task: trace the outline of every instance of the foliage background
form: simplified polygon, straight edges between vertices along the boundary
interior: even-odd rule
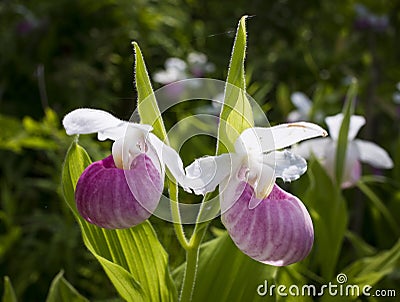
[[[247,1],[237,0],[228,2],[189,0],[168,0],[162,1],[136,0],[6,1],[0,3],[0,152],[1,159],[0,252],[0,276],[9,276],[21,301],[44,301],[51,281],[63,269],[65,278],[84,295],[98,301],[117,296],[97,262],[83,247],[78,227],[64,201],[60,188],[61,165],[71,139],[66,136],[60,124],[61,117],[76,107],[92,107],[107,110],[126,120],[134,109],[136,96],[133,87],[133,54],[130,43],[134,40],[140,43],[150,74],[162,68],[167,57],[185,58],[192,51],[204,52],[217,68],[211,77],[225,79],[237,20],[244,14],[252,16],[248,21],[247,71],[249,92],[268,113],[270,121],[283,122],[293,108],[289,94],[299,90],[318,101],[318,109],[329,115],[341,111],[349,77],[356,77],[360,84],[356,113],[366,116],[367,122],[359,137],[374,141],[389,151],[395,162],[395,168],[390,171],[376,171],[365,166],[364,173],[388,177],[384,183],[372,184],[375,193],[397,220],[400,210],[399,134],[400,105],[392,101],[400,78],[400,1]],[[344,191],[350,214],[350,228],[362,241],[362,246],[370,251],[388,249],[398,240],[399,232],[390,228],[357,188]],[[177,267],[184,259],[169,225],[152,217],[161,240],[169,253],[172,267]],[[356,4],[362,4],[377,16],[386,16],[388,24],[382,27],[361,26],[355,10]],[[109,152],[110,144],[93,142],[91,137],[82,137],[81,141],[93,159],[100,159]],[[342,266],[362,255],[346,240],[340,261]],[[309,183],[305,175],[300,181],[289,186],[291,191],[302,197]],[[396,268],[383,282],[381,286],[394,287],[399,280],[400,272],[398,262]],[[186,108],[169,113],[170,122],[188,113]],[[203,144],[199,154],[211,154],[214,146]],[[194,157],[186,152],[182,157],[187,164]]]

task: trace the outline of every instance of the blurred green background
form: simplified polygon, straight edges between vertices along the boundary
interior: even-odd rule
[[[248,91],[268,114],[269,121],[284,122],[289,112],[295,109],[289,98],[294,91],[302,91],[312,99],[324,115],[340,113],[350,78],[357,77],[360,87],[355,113],[366,116],[367,122],[359,136],[376,142],[390,153],[395,163],[395,168],[389,171],[364,170],[365,174],[384,175],[390,180],[373,187],[396,219],[400,212],[400,171],[397,167],[400,160],[400,63],[400,1],[296,1],[292,0],[268,1],[132,0],[60,0],[12,1],[2,0],[0,4],[0,188],[0,276],[9,276],[20,301],[44,301],[51,281],[60,270],[65,270],[65,276],[81,293],[95,301],[103,301],[117,295],[96,261],[84,248],[78,226],[65,203],[60,188],[60,172],[66,151],[72,139],[64,133],[60,120],[67,112],[79,107],[106,109],[122,119],[128,119],[135,108],[135,94],[133,82],[133,53],[130,41],[137,41],[142,49],[150,74],[164,68],[164,61],[172,56],[186,60],[188,54],[194,51],[205,53],[216,69],[206,76],[225,80],[237,22],[242,15],[249,14],[247,68]],[[352,189],[345,192],[350,208],[350,228],[376,250],[390,248],[398,238],[398,233],[387,229],[382,221],[374,219],[374,210],[363,202],[359,191]],[[182,253],[173,237],[173,230],[167,224],[152,218],[161,239],[169,253],[172,267],[178,266],[183,260]],[[110,143],[97,143],[92,135],[80,139],[93,159],[100,159],[110,152]],[[188,114],[186,107],[167,116],[167,124]],[[214,144],[199,144],[201,154],[213,154]],[[307,183],[300,182],[292,187],[292,191],[302,193]],[[185,164],[193,160],[194,155],[186,152],[182,156]],[[353,256],[350,248],[344,251],[344,263]],[[394,279],[398,281],[400,272],[398,268]]]

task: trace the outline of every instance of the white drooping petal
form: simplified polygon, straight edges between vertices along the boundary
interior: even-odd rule
[[[328,127],[329,133],[333,140],[337,140],[339,136],[339,134],[343,119],[343,115],[344,114],[340,113],[338,115],[326,117],[325,121]],[[365,118],[361,116],[355,115],[354,115],[350,117],[350,123],[348,135],[348,140],[351,140],[350,141],[354,139],[358,133],[360,129],[365,123]]]
[[[315,138],[315,139],[308,141],[303,142],[299,144],[292,146],[291,151],[293,153],[300,156],[305,158],[309,158],[313,153],[315,157],[319,159],[323,159],[325,156],[326,151],[330,144],[331,143],[333,148],[335,148],[335,144],[334,146],[332,139],[328,138]]]
[[[281,178],[283,181],[288,182],[296,180],[303,174],[307,171],[307,164],[304,158],[286,150],[282,151],[277,151],[269,153],[264,155],[263,160],[264,165],[267,165],[271,167],[275,170],[275,178]]]
[[[243,166],[243,162],[244,158],[243,156],[239,156],[232,161],[232,173],[228,175],[229,176],[222,180],[219,186],[219,190],[221,210],[221,214],[225,212],[231,208],[236,202],[241,195],[245,187],[239,185],[242,183],[246,183],[247,173],[247,168]]]
[[[68,135],[98,133],[98,139],[102,141],[108,139],[114,140],[115,141],[124,136],[127,130],[128,125],[142,130],[148,132],[152,130],[152,126],[132,123],[121,120],[115,117],[111,114],[105,111],[96,109],[82,108],[84,109],[77,109],[67,114],[63,120],[63,125]]]
[[[193,190],[195,194],[199,195],[203,195],[208,192],[212,192],[229,174],[233,174],[234,171],[232,171],[233,167],[232,162],[235,157],[238,157],[234,154],[230,154],[226,153],[218,156],[210,156],[204,157],[197,159],[191,164],[185,168],[187,179],[183,182]]]
[[[358,139],[354,140],[354,142],[358,149],[360,160],[373,166],[372,167],[389,169],[393,167],[393,161],[385,150],[379,146],[372,142],[367,141]]]
[[[267,152],[285,148],[303,140],[321,136],[326,136],[327,132],[322,128],[316,124],[305,122],[298,122],[294,123],[283,124],[267,128],[259,127],[249,128],[243,131],[235,143],[235,148],[236,152]]]
[[[186,191],[191,192],[186,184],[186,177],[183,168],[183,164],[181,159],[178,153],[172,148],[163,143],[158,137],[151,133],[150,132],[147,138],[150,143],[153,147],[157,154],[161,162],[167,166],[172,175],[175,179]]]
[[[96,109],[83,108],[81,109],[77,109],[69,113],[64,117],[63,121],[63,125],[68,135],[79,134],[85,134],[96,133],[103,130],[111,128],[115,128],[125,123],[125,122],[115,117],[111,114],[105,111]]]

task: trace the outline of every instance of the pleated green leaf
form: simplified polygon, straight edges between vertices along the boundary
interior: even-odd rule
[[[89,300],[82,296],[63,276],[63,271],[57,274],[55,278],[54,278],[50,287],[46,302],[88,302]]]
[[[4,279],[4,289],[2,298],[2,302],[16,302],[18,301],[15,293],[11,282],[8,276],[5,276]]]
[[[246,15],[240,19],[237,30],[236,36],[233,47],[226,84],[224,95],[224,101],[221,112],[218,133],[218,140],[217,154],[228,152],[228,151],[233,152],[233,145],[236,140],[242,131],[255,125],[254,124],[252,109],[246,95],[246,87],[244,63],[246,54],[246,45],[247,41],[246,30]]]
[[[76,184],[85,167],[90,164],[90,158],[83,148],[74,141],[67,154],[63,169],[63,189],[66,200],[80,225],[84,242],[86,246],[97,259],[123,299],[136,302],[144,301],[177,301],[177,291],[170,275],[168,267],[168,256],[158,240],[153,228],[148,221],[129,229],[115,230],[102,229],[85,221],[78,213],[75,205],[74,192]]]

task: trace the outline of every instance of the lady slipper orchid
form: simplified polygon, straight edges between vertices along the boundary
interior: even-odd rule
[[[365,123],[365,118],[354,114],[350,119],[350,124],[348,134],[348,141],[342,187],[347,188],[352,186],[358,181],[361,176],[361,162],[367,163],[376,168],[380,168],[389,169],[393,167],[393,163],[390,157],[386,151],[372,142],[355,138],[360,129]],[[327,117],[325,121],[328,127],[330,138],[320,138],[310,141],[302,143],[292,148],[292,152],[303,157],[307,158],[314,154],[322,163],[325,167],[329,175],[334,179],[335,173],[335,152],[339,135],[340,128],[343,120],[343,114],[340,113],[334,116]]]
[[[293,122],[303,120],[309,120],[311,111],[312,109],[312,102],[304,93],[300,92],[294,92],[291,96],[291,100],[292,104],[296,107],[296,110],[289,112],[287,119],[289,122]]]
[[[104,111],[95,109],[77,109],[66,115],[62,121],[68,135],[98,133],[98,139],[102,141],[108,139],[113,139],[112,154],[104,159],[93,163],[87,167],[79,179],[76,187],[75,196],[78,212],[88,221],[103,228],[127,228],[139,224],[151,216],[158,204],[162,193],[164,180],[164,164],[168,167],[171,173],[178,179],[182,179],[183,167],[180,157],[173,149],[163,143],[160,139],[150,132],[153,128],[150,126],[123,121]]]
[[[313,102],[302,92],[295,92],[291,94],[291,100],[292,104],[297,108],[289,113],[287,117],[287,121],[290,122],[294,122],[303,120],[307,120],[309,121],[312,117]],[[318,121],[316,122],[322,121],[323,117],[323,116],[322,112],[318,111],[314,114],[313,120]]]
[[[278,151],[302,140],[328,134],[322,128],[312,123],[298,122],[299,123],[284,124],[268,128],[255,127],[247,129],[241,133],[235,144],[235,153],[201,158],[196,160],[186,168],[187,177],[192,179],[190,186],[196,194],[203,194],[214,190],[219,183],[221,210],[221,219],[232,239],[240,250],[257,261],[278,266],[287,265],[301,260],[307,256],[313,244],[313,227],[311,219],[306,209],[299,199],[284,191],[275,184],[275,178],[281,178],[285,181],[297,180],[306,170],[306,162],[302,157],[293,154],[286,150]]]

